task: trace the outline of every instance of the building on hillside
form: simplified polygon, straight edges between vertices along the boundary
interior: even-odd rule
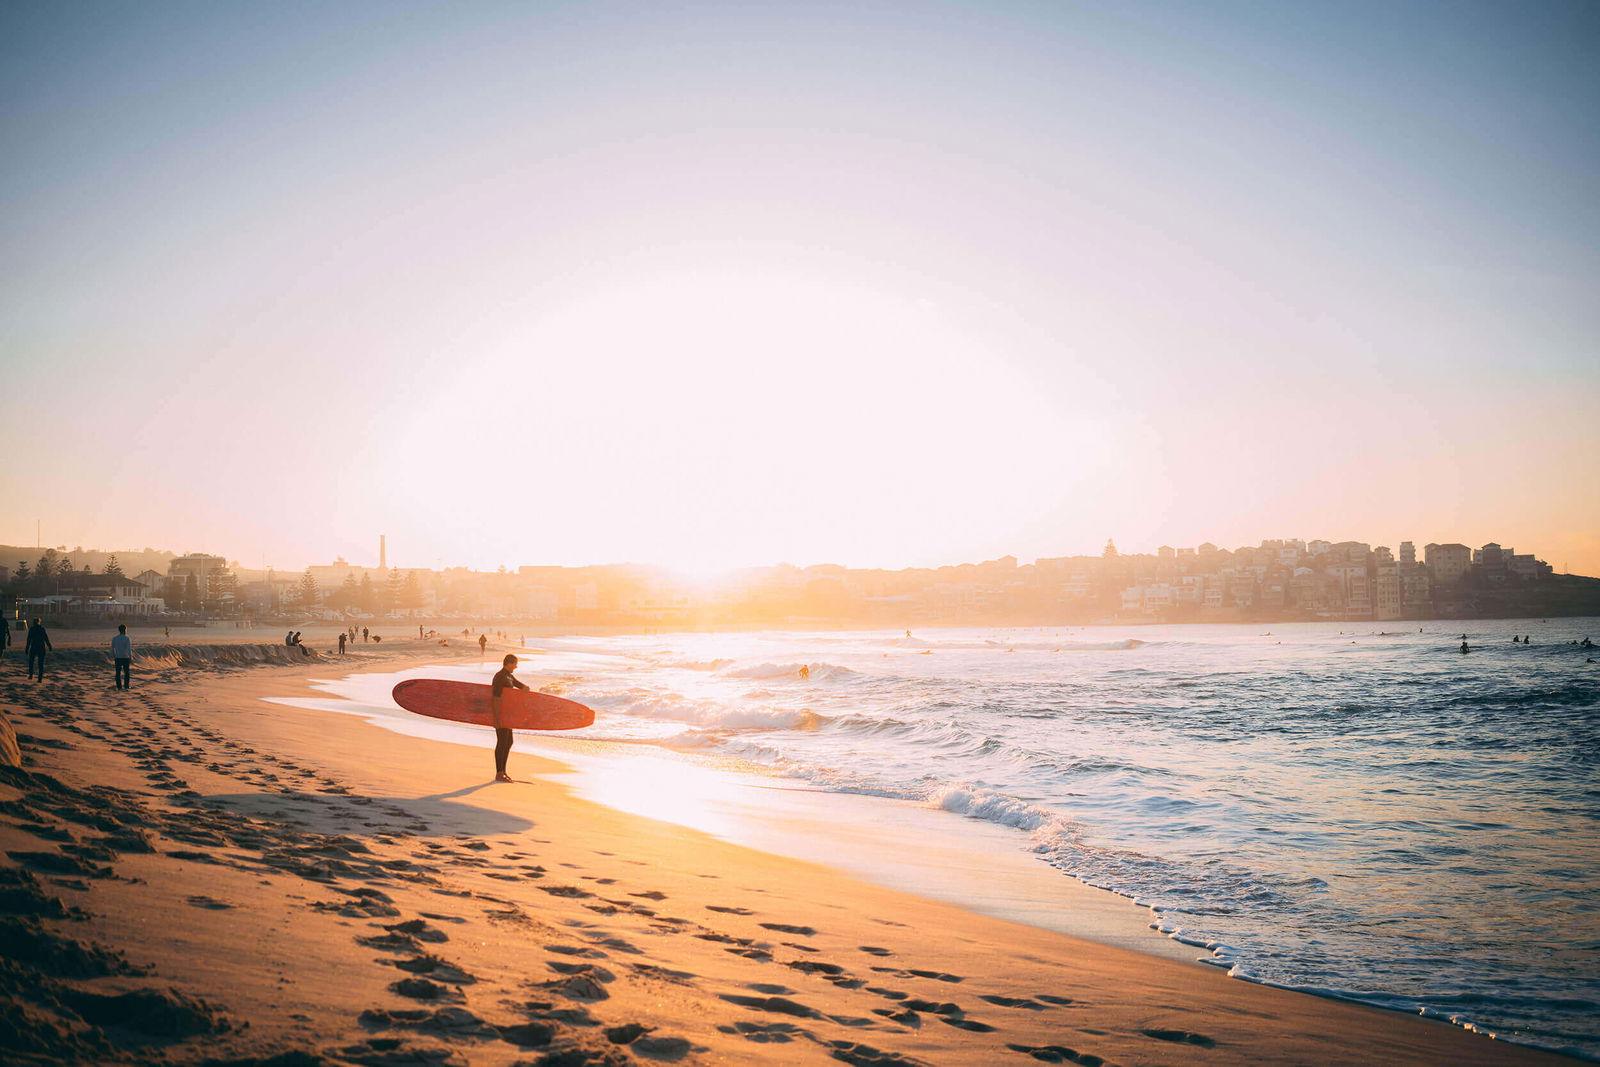
[[[185,582],[190,575],[194,576],[202,593],[206,590],[210,576],[228,568],[227,560],[223,557],[201,553],[191,553],[172,559],[169,564],[168,578]]]
[[[105,616],[158,615],[166,610],[164,600],[149,595],[146,586],[137,580],[120,575],[109,575],[77,572],[57,578],[54,595],[33,599],[25,602],[55,614],[89,614]]]
[[[1403,585],[1398,564],[1391,561],[1378,564],[1372,580],[1372,600],[1373,618],[1385,621],[1401,618],[1404,612],[1403,601]]]
[[[1463,544],[1455,543],[1444,544],[1430,543],[1425,546],[1425,560],[1433,585],[1442,585],[1456,582],[1466,574],[1472,563],[1473,551]]]
[[[166,593],[168,577],[152,569],[147,569],[134,576],[136,580],[142,584],[147,591],[146,595],[164,597]]]

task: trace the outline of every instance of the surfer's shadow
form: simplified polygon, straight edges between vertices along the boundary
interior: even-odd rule
[[[530,830],[536,825],[532,820],[498,810],[458,802],[454,798],[472,793],[483,786],[478,786],[428,797],[388,797],[314,791],[266,792],[206,796],[204,805],[222,808],[257,819],[278,822],[288,819],[320,823],[332,817],[340,819],[336,827],[317,827],[353,837],[373,837],[401,832],[416,837],[446,837],[511,834]],[[359,806],[355,811],[329,811],[332,804]]]

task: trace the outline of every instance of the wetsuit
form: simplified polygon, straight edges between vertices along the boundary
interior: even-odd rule
[[[513,740],[513,730],[496,725],[495,766],[496,778],[507,777],[506,764]],[[499,698],[507,687],[525,690],[529,688],[515,677],[509,669],[502,667],[494,676],[492,682],[492,697]]]
[[[37,679],[43,681],[46,652],[53,650],[48,634],[43,625],[35,624],[28,629],[25,645],[30,680],[35,677],[35,666],[37,663]]]

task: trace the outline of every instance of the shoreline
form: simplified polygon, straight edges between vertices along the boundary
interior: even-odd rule
[[[519,732],[511,756],[531,754],[564,766],[538,776],[570,786],[577,795],[618,812],[666,821],[764,852],[834,868],[843,874],[990,916],[1185,963],[1209,964],[1206,948],[1159,932],[1151,909],[1126,896],[1096,887],[1043,863],[1019,847],[1014,829],[930,808],[912,800],[823,790],[717,754],[690,754],[649,744],[563,733]],[[492,743],[484,729],[418,718],[375,704],[405,672],[361,672],[351,677],[383,681],[380,687],[349,679],[316,682],[317,691],[333,699],[268,698],[275,703],[357,717],[382,729],[483,751]],[[946,843],[951,825],[961,825],[962,847]],[[614,773],[623,760],[629,773]],[[524,679],[538,687],[531,671]]]
[[[187,1036],[143,1034],[120,1020],[94,1024],[124,1059],[162,1050],[172,1063],[226,1054],[250,1063],[293,1048],[326,1062],[381,1062],[376,1056],[438,1048],[448,1062],[503,1063],[565,1049],[571,1063],[714,1062],[990,1063],[995,1062],[1162,1063],[1177,1057],[1230,1062],[1558,1063],[1570,1060],[1426,1019],[1229,979],[1218,971],[1019,925],[862,882],[836,870],[743,847],[685,827],[620,812],[582,798],[553,758],[518,751],[537,780],[503,788],[486,782],[487,753],[393,733],[354,717],[261,703],[262,696],[303,697],[330,662],[265,669],[144,671],[129,694],[113,691],[99,670],[70,665],[42,687],[28,687],[10,656],[0,677],[0,696],[35,766],[5,776],[3,839],[10,872],[31,869],[38,897],[88,911],[86,919],[28,916],[47,944],[108,945],[156,968],[155,976],[46,977],[34,984],[52,995],[25,1007],[69,1036],[88,1032],[68,1016],[93,986],[127,995],[159,986],[197,1030]],[[388,671],[439,660],[438,650],[396,649],[365,661]],[[89,819],[98,800],[127,815],[132,834],[108,833]],[[92,1058],[66,1044],[43,1062]]]

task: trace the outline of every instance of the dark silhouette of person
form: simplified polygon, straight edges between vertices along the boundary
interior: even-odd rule
[[[1459,651],[1464,654],[1470,652],[1471,650],[1467,642],[1463,640],[1460,646]]]
[[[367,627],[363,627],[361,631],[362,638],[365,643],[369,638],[369,630]]]
[[[496,736],[494,753],[495,763],[495,782],[512,782],[506,770],[507,760],[513,741],[513,731],[501,725],[502,692],[509,687],[526,691],[530,688],[513,676],[519,662],[515,655],[507,654],[503,660],[503,666],[493,677],[491,688],[491,714]]]
[[[0,658],[3,658],[5,649],[12,644],[12,639],[10,621],[6,620],[0,619]]]
[[[344,655],[346,650],[347,634],[342,631],[338,636],[338,651],[340,655]]]
[[[289,647],[293,647],[295,643],[295,636],[294,631],[290,630],[286,634],[284,642],[285,646]]]
[[[37,669],[37,680],[43,681],[46,653],[53,650],[48,633],[39,618],[35,616],[25,638],[25,650],[30,681],[35,678],[35,669]]]
[[[126,624],[118,624],[118,634],[111,639],[111,650],[114,661],[115,687],[121,689],[131,689],[131,664],[133,652],[131,638],[126,634]]]
[[[486,651],[487,639],[486,635],[480,634],[478,641],[480,648],[480,653]]]

